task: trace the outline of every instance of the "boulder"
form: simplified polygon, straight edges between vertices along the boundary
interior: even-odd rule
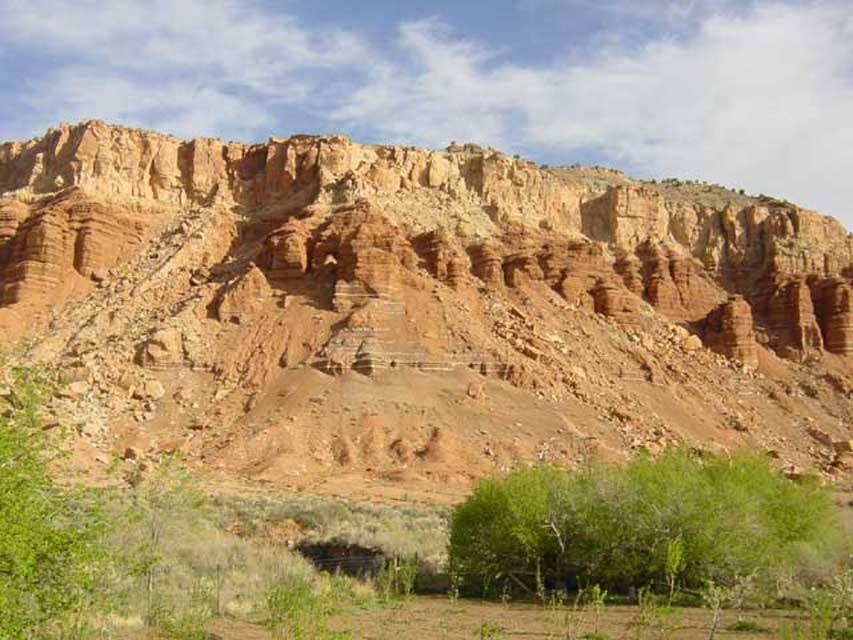
[[[242,324],[256,314],[272,296],[272,291],[263,272],[256,265],[251,265],[247,271],[227,286],[220,295],[216,304],[216,311],[218,319],[224,323]]]
[[[184,353],[182,332],[178,328],[171,327],[155,331],[140,347],[137,353],[137,360],[138,364],[152,369],[184,366]]]

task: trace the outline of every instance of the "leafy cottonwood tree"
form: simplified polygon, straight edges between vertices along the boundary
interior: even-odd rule
[[[776,574],[794,571],[808,558],[830,562],[843,551],[844,541],[837,514],[827,491],[813,482],[790,482],[760,456],[698,457],[685,451],[673,451],[655,459],[643,455],[625,466],[593,464],[577,473],[546,466],[516,470],[507,476],[487,479],[478,485],[472,496],[454,510],[451,520],[450,555],[454,570],[471,585],[488,587],[505,576],[541,575],[553,584],[600,585],[622,590],[649,585],[672,595],[681,587],[697,590],[709,580],[727,586],[748,575],[772,585]]]
[[[47,368],[6,368],[10,384],[0,399],[0,637],[11,640],[70,636],[80,623],[79,614],[96,590],[98,567],[104,555],[99,543],[102,522],[97,508],[86,494],[59,486],[49,474],[48,465],[57,452],[50,445],[42,425],[41,409],[45,400],[54,390],[55,375]]]

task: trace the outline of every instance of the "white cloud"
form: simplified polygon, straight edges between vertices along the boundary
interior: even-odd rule
[[[434,19],[403,24],[400,28],[400,47],[410,58],[411,65],[402,66],[386,62],[376,65],[367,81],[353,93],[343,105],[330,114],[333,119],[368,124],[379,128],[392,139],[433,146],[447,144],[451,139],[485,141],[497,146],[509,146],[513,137],[511,124],[520,114],[525,99],[536,93],[543,79],[540,72],[512,65],[501,65],[493,69],[489,66],[496,54],[473,43],[450,39],[448,30]]]
[[[399,45],[406,54],[404,62],[385,66],[333,117],[380,127],[386,135],[438,146],[453,138],[472,139],[502,147],[547,150],[570,161],[572,152],[589,148],[644,175],[694,177],[781,196],[842,216],[853,227],[853,95],[851,27],[853,8],[837,4],[765,4],[734,13],[708,12],[690,38],[653,40],[640,47],[614,44],[581,61],[564,60],[536,68],[498,61],[480,46],[454,38],[431,21],[402,25]]]
[[[179,81],[168,81],[151,84],[136,82],[120,74],[107,72],[92,66],[64,67],[34,82],[31,105],[51,122],[84,120],[95,117],[132,126],[147,127],[184,137],[211,136],[214,132],[231,131],[234,138],[251,137],[255,132],[272,127],[275,122],[266,108],[243,96],[229,95],[216,86]]]
[[[177,135],[251,135],[273,124],[275,110],[283,105],[303,102],[323,73],[347,68],[373,55],[358,37],[339,29],[309,29],[288,15],[236,0],[153,0],[144,3],[137,0],[80,0],[70,3],[47,0],[0,0],[0,40],[29,54],[57,61],[53,70],[28,82],[27,96],[51,119],[103,118],[152,127],[170,127]]]
[[[629,31],[634,28],[651,26],[657,29],[676,28],[675,34],[689,32],[690,26],[700,26],[702,20],[715,15],[748,15],[763,0],[516,0],[521,7],[536,11],[576,16],[581,15],[606,20],[613,26],[615,31]],[[777,5],[803,5],[802,0],[774,0]]]
[[[136,0],[79,0],[71,4],[52,0],[5,0],[0,4],[1,30],[7,38],[35,44],[42,50],[76,55],[116,67],[172,73],[188,70],[208,70],[224,74],[223,80],[246,84],[278,77],[289,69],[329,67],[352,63],[366,53],[363,43],[353,35],[337,29],[309,29],[287,14],[265,10],[251,3],[234,0],[151,0],[147,2]]]

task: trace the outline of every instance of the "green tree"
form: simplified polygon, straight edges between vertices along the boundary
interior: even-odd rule
[[[454,510],[451,519],[451,555],[454,571],[468,587],[488,589],[495,586],[497,581],[521,581],[520,577],[533,575],[541,579],[542,568],[557,565],[561,553],[559,531],[555,528],[554,497],[560,493],[556,485],[563,480],[563,472],[548,466],[537,466],[518,470],[505,478],[490,478],[479,483],[471,497]],[[526,586],[536,588],[538,583]]]
[[[50,369],[35,367],[15,367],[4,370],[10,383],[0,400],[0,637],[11,640],[49,637],[53,634],[70,635],[82,625],[80,614],[97,592],[99,566],[105,555],[100,544],[103,522],[95,500],[91,494],[57,485],[47,468],[57,454],[42,427],[42,408],[45,401],[53,392],[55,376]]]
[[[827,491],[814,482],[793,482],[785,478],[760,456],[742,455],[731,457],[696,456],[686,451],[670,451],[657,458],[641,456],[626,465],[592,464],[576,473],[547,466],[519,469],[504,477],[493,477],[479,484],[471,497],[455,509],[451,519],[450,555],[454,568],[468,581],[489,584],[502,576],[537,574],[553,585],[574,583],[577,587],[599,584],[615,591],[648,585],[673,595],[677,586],[696,591],[708,581],[730,587],[745,577],[770,586],[777,576],[798,570],[805,561],[832,563],[844,548],[837,512]]]

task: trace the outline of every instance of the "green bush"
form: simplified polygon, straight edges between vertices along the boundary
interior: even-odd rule
[[[35,368],[14,368],[7,373],[12,383],[7,393],[0,400],[0,557],[0,637],[10,640],[49,637],[52,633],[70,638],[82,625],[80,614],[97,592],[98,569],[105,555],[99,541],[104,524],[93,496],[56,485],[48,471],[49,463],[56,455],[43,430],[40,411],[43,403],[52,391],[54,377],[50,370]]]
[[[401,599],[408,599],[413,595],[419,569],[417,562],[412,559],[402,559],[395,561],[383,559],[374,578],[374,585],[379,601],[388,604]]]
[[[769,629],[753,621],[739,620],[730,624],[726,628],[728,631],[740,633],[769,633]]]
[[[349,637],[349,633],[332,631],[328,625],[328,619],[338,603],[332,602],[331,593],[318,591],[318,585],[312,580],[288,575],[272,585],[267,594],[267,606],[268,614],[266,625],[276,638],[286,638],[294,640],[344,640]]]
[[[576,473],[547,466],[530,467],[481,482],[468,499],[451,516],[450,553],[453,569],[470,586],[493,588],[498,581],[524,583],[533,589],[533,575],[553,585],[581,586],[595,584],[621,590],[646,585],[671,593],[680,588],[697,589],[710,580],[723,584],[734,584],[739,577],[752,576],[767,580],[797,570],[805,558],[823,560],[837,555],[843,540],[837,515],[827,491],[812,482],[793,483],[774,470],[764,458],[745,454],[730,458],[694,456],[684,451],[672,451],[656,459],[644,455],[624,466],[593,464]]]
[[[168,602],[158,600],[149,615],[151,626],[157,630],[159,637],[163,640],[206,640],[211,637],[204,627],[214,616],[213,600],[209,586],[200,581],[193,585],[188,604],[182,607],[176,607]]]
[[[505,637],[505,633],[503,627],[495,623],[488,621],[484,621],[477,630],[474,635],[481,640],[498,640]]]

